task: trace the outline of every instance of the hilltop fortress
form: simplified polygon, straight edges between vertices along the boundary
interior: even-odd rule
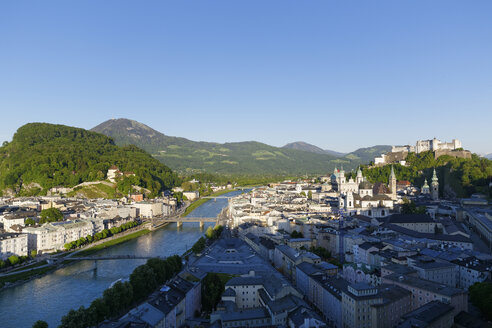
[[[409,145],[399,146],[392,146],[392,151],[375,158],[373,163],[376,165],[384,165],[390,163],[399,163],[405,166],[405,160],[408,154],[412,152],[417,154],[422,152],[429,151],[434,152],[434,156],[436,159],[441,156],[446,155],[462,158],[471,158],[471,151],[463,150],[461,141],[457,139],[453,139],[452,142],[443,142],[435,138],[427,140],[418,140],[414,146]]]
[[[404,146],[392,146],[392,152],[413,152],[418,153],[426,151],[449,150],[451,151],[461,149],[462,147],[461,141],[457,139],[453,139],[451,143],[442,142],[435,138],[430,140],[418,140],[415,146],[406,145]]]

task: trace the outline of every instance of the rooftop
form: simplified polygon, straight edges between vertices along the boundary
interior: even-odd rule
[[[460,294],[467,293],[465,290],[457,288],[450,287],[445,285],[430,281],[407,275],[402,275],[395,273],[393,273],[382,278],[392,281],[410,286],[445,296],[450,297]]]

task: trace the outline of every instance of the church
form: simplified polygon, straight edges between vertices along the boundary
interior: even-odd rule
[[[433,172],[433,176],[431,182],[431,186],[429,187],[427,180],[427,179],[424,180],[424,184],[421,189],[421,193],[425,195],[430,195],[431,199],[435,201],[439,200],[439,184],[438,179],[435,168],[434,168]]]
[[[336,181],[338,189],[340,193],[339,200],[339,209],[343,209],[348,215],[364,215],[370,217],[384,217],[390,215],[390,211],[393,210],[394,201],[397,200],[396,189],[396,177],[392,166],[388,186],[378,183],[372,184],[363,177],[360,167],[357,172],[356,180],[351,179],[347,182],[344,175],[341,176],[343,169],[339,172],[335,172],[332,176],[332,181]],[[339,173],[337,176],[335,173]]]

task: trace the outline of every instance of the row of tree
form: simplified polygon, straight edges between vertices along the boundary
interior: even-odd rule
[[[88,234],[86,237],[82,237],[77,240],[67,243],[63,246],[66,250],[70,250],[75,249],[80,247],[114,235],[132,228],[140,224],[138,221],[132,221],[123,224],[120,226],[109,229],[105,229],[97,233],[93,236]]]
[[[223,230],[223,226],[222,225],[218,225],[213,228],[210,225],[207,229],[205,233],[205,236],[210,240],[214,240],[219,239]]]
[[[153,258],[148,260],[146,264],[137,267],[130,276],[129,282],[118,282],[103,292],[103,297],[95,299],[87,309],[83,305],[77,310],[72,309],[66,315],[62,317],[59,328],[79,328],[96,326],[102,321],[119,317],[144,300],[161,285],[182,270],[182,261],[180,257],[176,255],[165,259]]]
[[[196,254],[202,253],[205,248],[207,244],[207,240],[210,241],[216,240],[216,239],[220,238],[221,234],[223,230],[223,226],[219,225],[213,228],[210,225],[207,229],[205,233],[205,237],[202,237],[192,246],[191,251]]]

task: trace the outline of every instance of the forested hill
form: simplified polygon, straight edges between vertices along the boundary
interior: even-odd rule
[[[482,193],[492,198],[492,188],[489,187],[489,183],[492,182],[492,161],[473,154],[471,159],[454,158],[450,156],[445,155],[435,159],[433,152],[429,151],[416,154],[411,152],[406,159],[406,166],[394,165],[394,168],[397,180],[408,180],[418,187],[422,187],[425,178],[430,185],[434,167],[436,170],[439,181],[440,195],[448,197],[467,197],[474,193]],[[381,167],[376,167],[370,168],[362,167],[364,176],[371,182],[383,182],[387,183],[391,168],[391,164]]]
[[[136,175],[130,179],[132,183],[148,189],[155,195],[161,191],[174,185],[178,179],[177,174],[144,151],[134,146],[119,147],[115,144],[113,139],[101,134],[73,127],[43,123],[31,123],[20,127],[14,135],[12,142],[4,144],[0,149],[0,190],[4,192],[9,191],[15,191],[20,195],[43,194],[50,188],[57,186],[72,187],[83,182],[105,180],[108,168],[115,164],[122,172],[132,172]]]
[[[206,173],[251,175],[284,174],[288,175],[321,174],[331,173],[334,167],[343,165],[345,169],[355,169],[360,162],[334,156],[329,154],[319,154],[295,149],[279,148],[255,141],[226,143],[198,142],[182,138],[168,136],[136,121],[125,119],[112,119],[102,123],[90,130],[112,137],[120,145],[132,144],[142,148],[151,153],[156,158],[181,174]]]

